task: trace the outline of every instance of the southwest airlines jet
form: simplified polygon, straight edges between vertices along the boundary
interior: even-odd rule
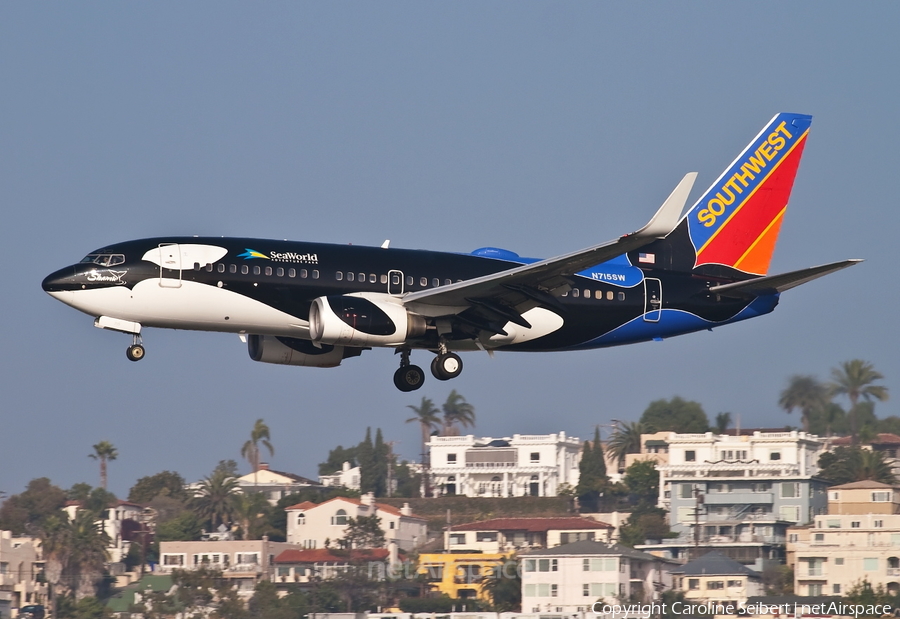
[[[94,326],[133,335],[127,356],[134,362],[146,355],[141,339],[143,326],[238,333],[255,361],[302,366],[333,367],[374,347],[393,348],[401,357],[393,382],[402,392],[421,388],[426,374],[409,360],[413,349],[434,352],[430,369],[435,378],[448,381],[462,372],[461,351],[554,351],[591,349],[661,339],[720,326],[769,313],[775,308],[783,291],[859,262],[848,260],[777,275],[767,273],[811,122],[811,116],[784,113],[776,115],[689,210],[681,215],[697,173],[688,173],[645,227],[615,240],[549,259],[526,258],[506,250],[488,247],[466,254],[371,247],[255,239],[184,237],[156,238],[116,243],[92,252],[75,265],[58,270],[43,281],[43,289],[58,300],[96,318]]]

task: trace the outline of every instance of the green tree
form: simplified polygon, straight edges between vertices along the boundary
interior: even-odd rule
[[[225,524],[233,520],[236,515],[236,496],[240,491],[235,477],[231,476],[224,470],[217,470],[201,481],[197,494],[191,502],[194,511],[201,520],[209,521],[212,529],[216,528],[221,524]]]
[[[450,393],[442,406],[444,434],[446,436],[459,435],[459,427],[467,428],[475,426],[475,414],[474,407],[465,400],[466,399],[454,389]]]
[[[716,430],[719,435],[725,434],[728,428],[731,424],[731,413],[727,412],[721,412],[716,415],[715,422],[716,426]]]
[[[608,483],[608,478],[606,472],[606,465],[599,436],[599,429],[595,429],[594,445],[588,441],[584,443],[581,460],[579,464],[579,482],[575,492],[584,507],[595,509],[600,495]]]
[[[247,492],[234,495],[235,514],[239,520],[242,532],[242,539],[247,540],[259,539],[261,535],[261,525],[265,524],[270,507],[265,494],[261,492]]]
[[[670,400],[661,399],[652,402],[644,412],[640,420],[648,431],[653,432],[671,431],[681,433],[703,433],[708,431],[709,427],[708,419],[700,404],[693,401],[687,401],[676,395]]]
[[[832,368],[832,379],[828,386],[832,395],[837,396],[844,395],[850,400],[850,408],[848,414],[850,422],[850,431],[854,446],[859,440],[859,427],[857,417],[857,404],[861,398],[867,401],[877,400],[884,401],[888,399],[888,390],[885,386],[873,384],[884,379],[882,374],[876,371],[871,363],[858,359],[843,362],[838,368]]]
[[[521,612],[521,590],[522,582],[517,560],[514,555],[509,557],[504,556],[499,564],[481,577],[479,583],[491,602],[491,610],[495,612]]]
[[[358,454],[358,446],[353,446],[345,449],[340,445],[329,451],[327,461],[319,464],[319,475],[330,475],[341,470],[344,462],[349,462],[351,467],[359,465]]]
[[[185,480],[177,473],[166,470],[154,475],[140,478],[129,491],[128,500],[135,503],[144,504],[150,503],[154,498],[160,495],[169,496],[181,500],[187,500],[188,496],[185,490]]]
[[[243,445],[241,451],[241,455],[251,464],[254,475],[254,484],[256,484],[256,478],[260,465],[260,444],[269,451],[271,457],[274,455],[274,449],[271,443],[270,429],[261,418],[256,420],[249,439]]]
[[[357,518],[349,518],[344,536],[338,540],[338,545],[342,548],[346,549],[363,548],[381,548],[385,546],[386,540],[384,532],[381,526],[381,519],[376,515],[370,516],[360,516]]]
[[[378,427],[376,434],[373,453],[374,453],[374,476],[373,474],[374,488],[373,490],[376,497],[386,496],[388,493],[388,487],[389,469],[393,455],[390,446],[384,442],[382,431]]]
[[[414,498],[419,497],[421,492],[422,476],[413,472],[407,461],[404,461],[395,468],[396,491],[393,495],[397,497]]]
[[[427,446],[432,432],[441,427],[441,420],[439,416],[439,410],[429,398],[423,397],[419,406],[411,405],[407,405],[416,415],[406,420],[406,423],[418,423],[420,426],[422,441],[422,464],[427,467]]]
[[[68,490],[66,492],[67,499],[73,501],[86,501],[89,497],[93,487],[87,483],[81,482],[75,484]]]
[[[634,510],[621,528],[619,543],[623,545],[632,547],[638,544],[645,544],[647,539],[661,540],[666,538],[677,537],[677,534],[671,532],[667,519],[667,512],[655,506],[647,504],[639,504]]]
[[[97,518],[98,514],[92,510],[80,509],[72,520],[65,512],[46,518],[41,534],[44,555],[47,562],[46,570],[48,581],[55,586],[61,586],[66,590],[74,592],[76,600],[95,595],[108,559],[106,549],[111,541]]]
[[[832,452],[826,452],[821,455],[818,462],[820,469],[819,475],[833,484],[842,484],[856,481],[871,480],[893,485],[896,481],[890,467],[881,453],[853,446],[851,447],[839,447]]]
[[[39,530],[44,520],[50,516],[55,515],[64,507],[67,499],[66,492],[60,488],[52,484],[49,478],[43,477],[30,480],[24,492],[11,496],[5,500],[0,508],[0,530],[8,530],[17,535],[21,535]]]
[[[641,449],[641,435],[647,433],[646,427],[640,422],[627,422],[615,421],[615,426],[607,443],[607,451],[618,462],[624,461],[626,454],[633,453],[640,453]]]
[[[790,414],[796,409],[800,411],[802,428],[806,432],[810,432],[810,423],[812,415],[824,409],[828,402],[828,389],[813,376],[807,375],[792,375],[789,380],[787,387],[780,393],[779,406]]]
[[[357,448],[357,454],[360,471],[360,491],[363,493],[374,492],[376,488],[376,459],[375,450],[371,435],[371,428],[367,428],[366,434],[364,439]]]
[[[878,433],[889,433],[897,435],[900,435],[900,417],[896,416],[888,416],[888,417],[878,420],[876,429]]]
[[[87,456],[100,462],[100,474],[101,486],[104,490],[107,489],[107,463],[117,459],[118,454],[117,449],[109,442],[104,440],[92,446],[95,452]]]
[[[658,499],[659,491],[659,473],[656,467],[656,462],[651,460],[636,460],[626,470],[623,481],[633,501],[638,504],[655,505]]]
[[[830,437],[836,434],[849,434],[849,422],[843,408],[839,405],[831,401],[827,401],[821,408],[811,410],[809,416],[809,431],[813,434]]]

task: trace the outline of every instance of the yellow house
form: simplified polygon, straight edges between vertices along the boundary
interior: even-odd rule
[[[445,594],[454,599],[486,599],[480,580],[483,576],[492,575],[496,567],[501,566],[507,558],[505,554],[493,553],[428,553],[419,555],[418,574],[424,574],[432,590]],[[510,569],[514,572],[517,564],[512,560]]]

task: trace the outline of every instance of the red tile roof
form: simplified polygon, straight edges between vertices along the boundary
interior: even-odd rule
[[[317,506],[317,504],[309,501],[305,501],[298,504],[285,508],[286,511],[295,510],[307,510]]]
[[[532,532],[545,532],[551,530],[607,529],[614,529],[609,524],[587,518],[575,517],[558,517],[554,518],[499,518],[483,521],[450,526],[451,531],[481,531],[504,530],[522,530]]]
[[[866,441],[867,444],[879,445],[886,444],[900,444],[900,436],[889,433],[878,433],[874,439],[870,441]],[[847,436],[843,437],[839,437],[832,440],[832,444],[837,446],[850,445],[852,442],[852,437]]]
[[[330,549],[320,549],[302,550],[288,549],[279,554],[274,560],[275,564],[296,563],[316,563],[331,562],[344,563],[350,561],[368,560],[375,561],[385,561],[389,556],[389,549],[356,549],[348,551],[334,551]]]

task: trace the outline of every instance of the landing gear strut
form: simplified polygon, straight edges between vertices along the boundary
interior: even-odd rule
[[[410,351],[408,348],[400,349],[401,357],[401,363],[400,367],[395,373],[393,378],[395,386],[401,391],[406,392],[410,392],[418,389],[424,384],[425,376],[424,371],[418,366],[410,364]]]
[[[129,360],[134,361],[139,361],[145,357],[145,350],[142,344],[141,338],[139,334],[133,334],[133,344],[126,349],[126,355]]]

